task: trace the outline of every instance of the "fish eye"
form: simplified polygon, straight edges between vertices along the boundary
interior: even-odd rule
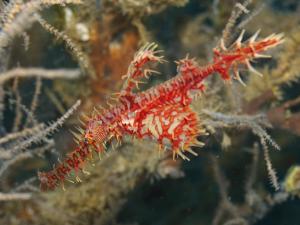
[[[86,136],[84,139],[84,144],[87,145],[89,144],[88,138]]]
[[[84,143],[87,144],[91,144],[93,141],[93,137],[91,133],[89,132],[85,135],[84,139]]]

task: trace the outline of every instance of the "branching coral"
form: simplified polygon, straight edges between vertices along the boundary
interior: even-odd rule
[[[267,143],[276,149],[280,151],[280,148],[276,142],[268,135],[264,127],[271,127],[265,116],[261,115],[252,116],[230,115],[225,115],[220,113],[212,112],[205,110],[202,111],[214,119],[213,120],[204,122],[207,126],[212,127],[215,129],[221,127],[225,127],[244,128],[242,127],[250,128],[254,134],[255,134],[260,138],[260,142],[264,151],[264,156],[266,163],[267,168],[272,185],[278,190],[280,189],[275,170],[273,169],[269,154],[269,149]]]
[[[22,34],[24,30],[30,28],[32,24],[36,19],[33,14],[44,8],[48,7],[52,5],[62,5],[72,3],[78,4],[82,2],[79,0],[39,0],[30,1],[25,3],[21,0],[15,0],[17,1],[12,1],[7,5],[3,11],[2,22],[1,20],[2,30],[0,36],[0,48],[6,47],[13,38],[18,35]]]
[[[122,12],[129,15],[133,17],[142,16],[158,13],[165,9],[166,8],[172,6],[176,6],[178,7],[187,4],[188,0],[164,0],[160,1],[150,0],[143,0],[139,1],[129,0],[120,0],[116,1],[106,0],[106,4],[113,4],[117,8],[121,8]]]
[[[215,179],[220,190],[220,202],[216,210],[213,222],[212,223],[213,225],[224,224],[222,225],[241,224],[247,225],[254,224],[258,220],[265,216],[269,211],[272,207],[288,200],[289,194],[283,191],[277,192],[273,196],[269,196],[269,199],[264,198],[261,192],[255,188],[255,184],[257,177],[257,169],[259,162],[259,149],[256,143],[250,151],[252,158],[250,172],[245,181],[244,192],[245,197],[243,203],[234,203],[228,198],[229,194],[230,182],[224,175],[220,167],[220,163],[218,159],[214,156],[210,156],[212,163],[212,168],[214,173]]]
[[[126,199],[126,195],[145,177],[161,176],[156,172],[168,167],[161,164],[164,162],[165,155],[163,153],[160,158],[155,150],[153,152],[154,143],[146,142],[130,141],[130,143],[126,143],[117,150],[113,150],[104,155],[101,161],[95,165],[92,159],[86,169],[91,174],[83,176],[84,182],[80,185],[70,185],[66,187],[66,191],[63,196],[60,191],[43,195],[44,199],[48,199],[46,204],[41,204],[40,209],[37,213],[42,215],[43,221],[49,221],[49,224],[64,224],[72,221],[73,224],[81,224],[81,221],[97,221],[97,224],[106,224],[114,219],[124,203]],[[49,211],[58,213],[60,215],[54,217],[49,214]],[[130,149],[143,149],[143,151],[133,151]],[[86,202],[83,207],[82,202]]]
[[[49,70],[42,68],[14,68],[16,69],[9,70],[4,72],[0,74],[0,84],[2,84],[12,79],[16,78],[20,78],[39,77],[45,79],[57,79],[61,78],[66,79],[76,79],[80,78],[81,74],[80,70],[76,69],[57,69]]]
[[[23,35],[26,30],[30,28],[36,19],[36,13],[53,5],[64,5],[70,3],[81,3],[77,0],[57,1],[48,0],[34,1],[26,1],[16,0],[4,5],[1,14],[0,48],[1,56],[1,69],[0,78],[1,100],[1,117],[0,128],[1,132],[0,145],[0,152],[1,200],[25,200],[33,196],[29,193],[14,193],[24,191],[21,187],[29,187],[29,181],[22,179],[25,184],[13,189],[10,172],[13,167],[17,167],[24,162],[39,156],[43,156],[46,152],[53,151],[55,144],[54,140],[49,136],[69,118],[80,104],[80,100],[72,107],[59,119],[53,122],[39,122],[37,110],[41,96],[43,85],[42,78],[47,79],[55,79],[59,78],[68,79],[77,79],[81,76],[81,72],[77,69],[49,69],[34,67],[16,67],[8,70],[8,61],[2,60],[6,57],[9,60],[9,54],[15,43],[16,36],[22,36],[26,39],[29,38],[27,34]],[[22,89],[22,81],[31,77],[36,77],[32,94],[30,100],[25,98]],[[14,117],[12,124],[7,122],[11,116]],[[28,51],[29,45],[24,46],[26,51]],[[11,65],[16,66],[17,62],[12,62]]]

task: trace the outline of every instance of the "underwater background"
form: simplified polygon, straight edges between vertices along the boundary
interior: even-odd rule
[[[1,1],[0,60],[0,225],[98,225],[103,224],[178,225],[300,225],[300,86],[300,0],[250,0],[246,1],[226,0],[14,0]],[[207,80],[205,92],[191,104],[210,135],[197,137],[199,141],[205,143],[204,147],[192,147],[198,156],[190,156],[190,162],[179,159],[173,161],[171,152],[158,153],[156,143],[148,140],[137,140],[126,136],[120,146],[113,142],[99,160],[97,155],[84,167],[88,174],[80,173],[80,183],[73,174],[65,184],[65,190],[59,186],[56,190],[40,191],[37,171],[49,171],[77,145],[70,130],[80,125],[78,118],[84,114],[90,115],[96,105],[106,107],[110,102],[109,96],[121,89],[123,82],[122,78],[138,49],[146,43],[156,42],[167,62],[155,66],[161,74],[152,76],[139,89],[145,90],[174,77],[177,73],[175,61],[185,58],[187,54],[195,58],[200,65],[205,65],[212,60],[214,51],[227,26],[231,27],[227,45],[231,44],[245,28],[245,40],[261,29],[259,37],[263,38],[275,33],[284,33],[285,43],[269,51],[272,58],[258,59],[253,65],[264,77],[251,73],[246,69],[240,70],[245,86],[234,80],[228,85],[217,75]],[[274,186],[273,171],[279,183],[278,191]],[[80,99],[81,105],[75,104]]]

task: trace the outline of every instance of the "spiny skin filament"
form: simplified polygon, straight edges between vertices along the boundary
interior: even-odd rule
[[[214,49],[214,61],[201,68],[194,59],[185,58],[176,62],[178,74],[170,80],[143,91],[136,91],[141,79],[158,72],[147,68],[147,64],[154,62],[162,63],[164,61],[155,43],[147,44],[138,51],[128,69],[127,74],[123,76],[124,82],[122,90],[116,94],[117,102],[106,109],[95,109],[90,117],[84,117],[83,128],[78,128],[78,133],[74,134],[78,147],[70,153],[64,161],[60,163],[50,172],[38,172],[42,189],[53,189],[70,177],[71,171],[75,172],[77,182],[81,181],[77,174],[84,171],[84,164],[92,158],[93,151],[100,155],[105,149],[107,144],[115,139],[119,144],[125,134],[137,138],[142,139],[146,138],[155,141],[159,144],[159,149],[168,149],[172,151],[174,160],[178,155],[185,160],[189,160],[185,153],[197,154],[189,147],[194,146],[204,146],[201,142],[197,141],[197,136],[208,134],[201,126],[201,122],[197,115],[190,106],[193,99],[205,90],[203,81],[212,74],[218,73],[224,81],[230,81],[232,72],[234,78],[244,85],[239,74],[239,66],[243,65],[252,72],[261,75],[250,65],[252,60],[263,57],[270,57],[262,54],[268,49],[283,43],[283,34],[271,35],[261,40],[256,41],[259,32],[243,43],[243,31],[237,40],[228,49],[221,40],[220,49]]]

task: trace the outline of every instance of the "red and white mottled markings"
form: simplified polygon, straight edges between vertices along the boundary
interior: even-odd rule
[[[189,106],[183,106],[179,104],[175,105],[162,105],[152,109],[147,112],[144,116],[134,123],[138,128],[136,134],[139,138],[143,138],[148,137],[156,141],[165,148],[173,150],[174,155],[178,154],[182,156],[182,152],[187,151],[190,146],[194,145],[197,141],[196,137],[202,134],[204,130],[200,129],[199,130],[200,122],[196,114],[191,109]],[[182,158],[187,159],[187,156]]]

